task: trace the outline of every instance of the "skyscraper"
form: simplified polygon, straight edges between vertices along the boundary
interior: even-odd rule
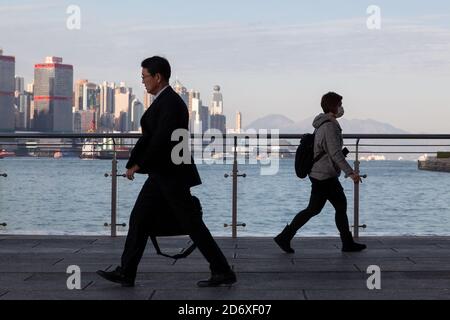
[[[24,93],[24,78],[22,77],[16,76],[15,79],[15,92],[17,92],[19,94]]]
[[[25,92],[24,81],[24,77],[15,76],[15,94],[14,92],[15,99],[15,130],[23,130],[28,128],[29,120],[30,105],[31,101],[31,95]]]
[[[56,57],[47,57],[44,64],[35,64],[34,95],[35,106],[34,113],[34,129],[39,131],[48,132],[72,132],[72,109],[73,65],[62,64],[62,58]]]
[[[240,133],[242,129],[242,116],[241,112],[237,112],[236,115],[236,133]]]
[[[114,113],[114,96],[115,84],[113,83],[109,84],[109,83],[105,81],[100,87],[100,115],[107,113],[111,114]]]
[[[132,102],[130,120],[131,118],[131,131],[139,131],[140,127],[140,121],[143,115],[144,111],[144,106],[138,99],[134,99]]]
[[[210,129],[216,129],[220,131],[222,133],[226,133],[226,118],[224,115],[216,114],[212,114],[214,115],[210,115]]]
[[[100,107],[100,90],[98,86],[94,83],[89,82],[83,84],[82,110],[95,110],[97,111]]]
[[[75,98],[74,99],[74,103],[75,111],[83,110],[83,101],[84,85],[88,83],[88,80],[86,79],[80,79],[82,80],[77,80],[75,86],[75,90],[74,94]]]
[[[209,129],[209,116],[208,107],[202,105],[202,101],[198,98],[193,98],[192,101],[192,109],[190,121],[190,128],[191,132],[195,133],[199,132],[203,133]]]
[[[119,87],[115,88],[115,107],[114,114],[116,125],[116,129],[123,132],[128,131],[128,125],[131,121],[129,115],[131,107],[132,97],[132,89],[125,86],[125,83],[121,82]]]
[[[200,99],[200,92],[192,90],[189,90],[188,95],[188,105],[189,115],[191,118],[192,108],[192,99],[196,98],[199,99]]]
[[[216,129],[223,133],[226,133],[226,118],[223,114],[223,97],[220,91],[220,86],[216,85],[213,89],[212,97],[209,109],[210,113],[210,129]]]
[[[0,49],[0,131],[14,131],[15,123],[14,102],[15,80],[15,57],[11,56],[3,56],[3,50]]]
[[[223,113],[223,99],[222,94],[220,91],[220,86],[216,85],[213,89],[213,93],[212,95],[210,107],[210,111],[211,115],[222,115]]]
[[[188,107],[189,104],[189,95],[187,90],[186,87],[184,87],[178,79],[176,79],[172,86],[173,86],[175,92],[177,92],[183,100]]]
[[[74,132],[81,133],[91,133],[97,131],[97,115],[95,111],[96,110],[79,110],[74,113]]]
[[[34,94],[34,81],[31,83],[27,84],[27,88],[26,91],[32,94]]]
[[[143,94],[144,104],[144,108],[147,109],[152,103],[154,99],[154,96],[149,93],[145,90],[144,91],[144,96]]]

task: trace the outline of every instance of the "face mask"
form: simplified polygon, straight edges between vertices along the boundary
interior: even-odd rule
[[[339,118],[343,116],[344,114],[344,110],[343,106],[339,106],[338,109],[336,116],[336,118]]]

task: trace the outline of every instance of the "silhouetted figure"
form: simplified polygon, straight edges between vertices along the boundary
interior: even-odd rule
[[[347,215],[347,200],[343,188],[340,183],[338,177],[340,176],[341,170],[357,184],[361,181],[360,176],[354,172],[352,168],[348,163],[342,150],[343,144],[342,130],[336,118],[342,117],[344,113],[342,105],[342,96],[330,91],[322,97],[321,104],[323,112],[314,118],[313,125],[316,130],[314,140],[314,157],[315,161],[309,174],[309,178],[312,184],[311,194],[308,207],[296,215],[290,224],[287,225],[281,233],[274,238],[275,242],[279,245],[281,249],[288,253],[295,253],[291,246],[290,242],[300,228],[314,216],[320,213],[326,203],[327,199],[332,204],[336,211],[335,218],[336,225],[340,233],[340,237],[342,241],[342,251],[360,251],[366,248],[366,245],[355,243],[349,229],[349,225]]]
[[[195,212],[196,208],[189,188],[201,184],[201,180],[192,158],[189,153],[190,163],[174,164],[171,155],[173,147],[180,142],[171,141],[172,133],[178,129],[188,130],[189,115],[187,106],[182,99],[169,85],[171,70],[169,62],[161,57],[155,56],[142,61],[142,81],[145,85],[147,91],[155,96],[154,101],[141,118],[142,136],[137,142],[131,153],[130,158],[126,166],[127,170],[126,174],[128,179],[134,180],[134,173],[148,173],[149,177],[143,185],[130,216],[129,229],[121,262],[121,266],[110,272],[98,271],[98,274],[108,280],[119,283],[125,286],[134,286],[137,269],[145,248],[149,235],[148,227],[152,219],[157,219],[158,208],[167,208],[171,210],[177,223],[184,228],[200,251],[210,264],[211,276],[208,280],[199,281],[197,286],[204,287],[217,286],[236,282],[236,277],[223,254],[200,216]]]

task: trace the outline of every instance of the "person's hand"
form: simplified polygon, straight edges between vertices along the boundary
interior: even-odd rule
[[[137,165],[135,165],[129,169],[127,169],[126,174],[127,179],[132,180],[134,180],[134,173],[140,169],[141,168]]]
[[[353,173],[348,176],[353,180],[355,184],[360,183],[362,183],[362,179],[359,174]]]

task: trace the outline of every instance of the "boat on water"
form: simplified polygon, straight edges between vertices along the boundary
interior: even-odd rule
[[[9,151],[8,151],[5,149],[1,149],[0,152],[0,159],[8,157],[14,157],[16,156],[15,152]]]
[[[130,148],[123,146],[118,146],[114,147],[110,141],[99,142],[97,141],[87,141],[83,144],[80,156],[81,159],[113,159],[115,152],[116,156],[116,159],[129,159],[130,153]]]
[[[371,161],[382,161],[386,160],[386,157],[383,155],[378,155],[372,154],[365,157],[360,157],[360,160]]]
[[[83,144],[82,148],[81,153],[79,157],[82,159],[88,160],[92,159],[96,159],[98,158],[100,154],[101,148],[96,141],[87,141]]]
[[[63,153],[61,151],[57,151],[53,154],[53,158],[58,159],[62,158],[63,157]]]

